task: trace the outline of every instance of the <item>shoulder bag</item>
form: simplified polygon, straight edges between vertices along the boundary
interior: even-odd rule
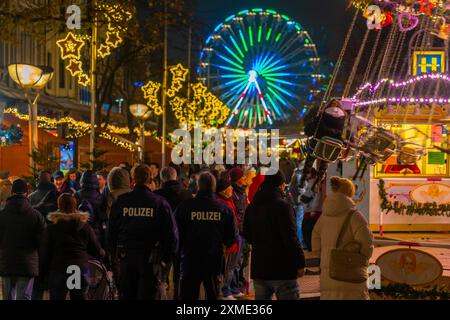
[[[346,230],[349,228],[351,219],[355,211],[351,211],[347,216],[341,228],[336,244],[336,248],[331,251],[329,271],[330,278],[335,280],[353,283],[361,283],[367,280],[368,276],[367,273],[368,261],[367,257],[360,253],[361,244],[354,239],[344,244],[341,243]],[[353,249],[350,252],[349,248],[354,248],[355,244],[358,249],[356,253]]]

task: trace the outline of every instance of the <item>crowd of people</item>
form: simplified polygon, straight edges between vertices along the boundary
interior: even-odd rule
[[[326,197],[324,190],[300,190],[301,168],[294,170],[289,184],[281,170],[274,175],[265,175],[265,167],[219,165],[194,169],[172,165],[161,168],[158,163],[130,165],[125,163],[106,171],[85,171],[81,174],[74,168],[66,173],[41,171],[35,191],[23,179],[14,179],[0,213],[0,273],[4,300],[42,300],[47,290],[51,300],[77,299],[86,300],[89,296],[91,274],[89,264],[93,260],[100,262],[113,278],[118,298],[124,300],[151,299],[198,300],[203,285],[206,300],[240,300],[249,290],[249,276],[244,273],[249,268],[257,300],[271,299],[274,294],[277,299],[297,300],[301,296],[297,279],[305,273],[305,250],[312,251],[321,257],[321,298],[368,299],[367,289],[362,284],[350,284],[330,278],[327,272],[331,250],[336,247],[336,239],[346,214],[351,214],[348,236],[361,244],[359,251],[369,259],[372,252],[371,235],[365,219],[356,209],[353,201],[354,187],[350,180],[333,177],[331,190]],[[72,288],[67,285],[73,265],[81,270],[80,286]],[[313,169],[306,176],[307,185],[314,185],[315,173]]]

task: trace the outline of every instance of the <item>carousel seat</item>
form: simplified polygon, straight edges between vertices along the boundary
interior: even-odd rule
[[[395,144],[396,136],[388,131],[378,128],[375,132],[371,132],[371,134],[366,136],[360,145],[359,149],[371,162],[376,163],[380,163],[385,162],[388,158],[394,154],[396,148]]]
[[[406,146],[402,146],[398,155],[397,159],[399,164],[408,165],[413,165],[417,163],[417,161],[419,161],[422,156],[422,151],[416,148]]]
[[[340,157],[343,149],[343,142],[337,139],[326,136],[320,139],[316,139],[316,144],[313,152],[313,156],[318,159],[328,162],[332,163],[337,161]]]

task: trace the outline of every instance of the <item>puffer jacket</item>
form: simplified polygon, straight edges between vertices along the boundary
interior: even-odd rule
[[[105,254],[97,239],[94,232],[87,222],[90,214],[80,212],[70,213],[53,212],[49,214],[48,218],[52,223],[48,227],[44,235],[41,247],[41,259],[40,263],[41,269],[41,276],[46,276],[51,272],[66,273],[67,267],[71,265],[77,265],[83,270],[88,269],[88,261],[90,258],[98,260]]]
[[[25,196],[15,195],[7,199],[5,208],[0,213],[0,276],[11,276],[34,277],[38,275],[39,262],[38,253],[41,239],[46,226],[45,220],[37,210],[33,209],[29,200]]]
[[[341,193],[330,192],[327,197],[323,205],[322,214],[314,228],[312,238],[312,251],[315,256],[320,256],[320,261],[321,273],[320,278],[321,300],[354,300],[369,299],[369,295],[367,286],[365,282],[358,284],[339,281],[329,278],[329,271],[330,257],[332,249],[336,248],[336,242],[344,221],[348,213],[354,216],[350,219],[349,230],[344,235],[342,242],[345,243],[354,240],[360,243],[361,246],[360,253],[364,255],[369,259],[372,255],[373,250],[372,237],[367,221],[359,211],[356,211],[355,205],[352,199]]]

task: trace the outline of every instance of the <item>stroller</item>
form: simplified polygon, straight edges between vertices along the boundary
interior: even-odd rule
[[[117,291],[112,275],[108,271],[103,263],[97,260],[89,260],[89,283],[88,300],[115,300]]]

